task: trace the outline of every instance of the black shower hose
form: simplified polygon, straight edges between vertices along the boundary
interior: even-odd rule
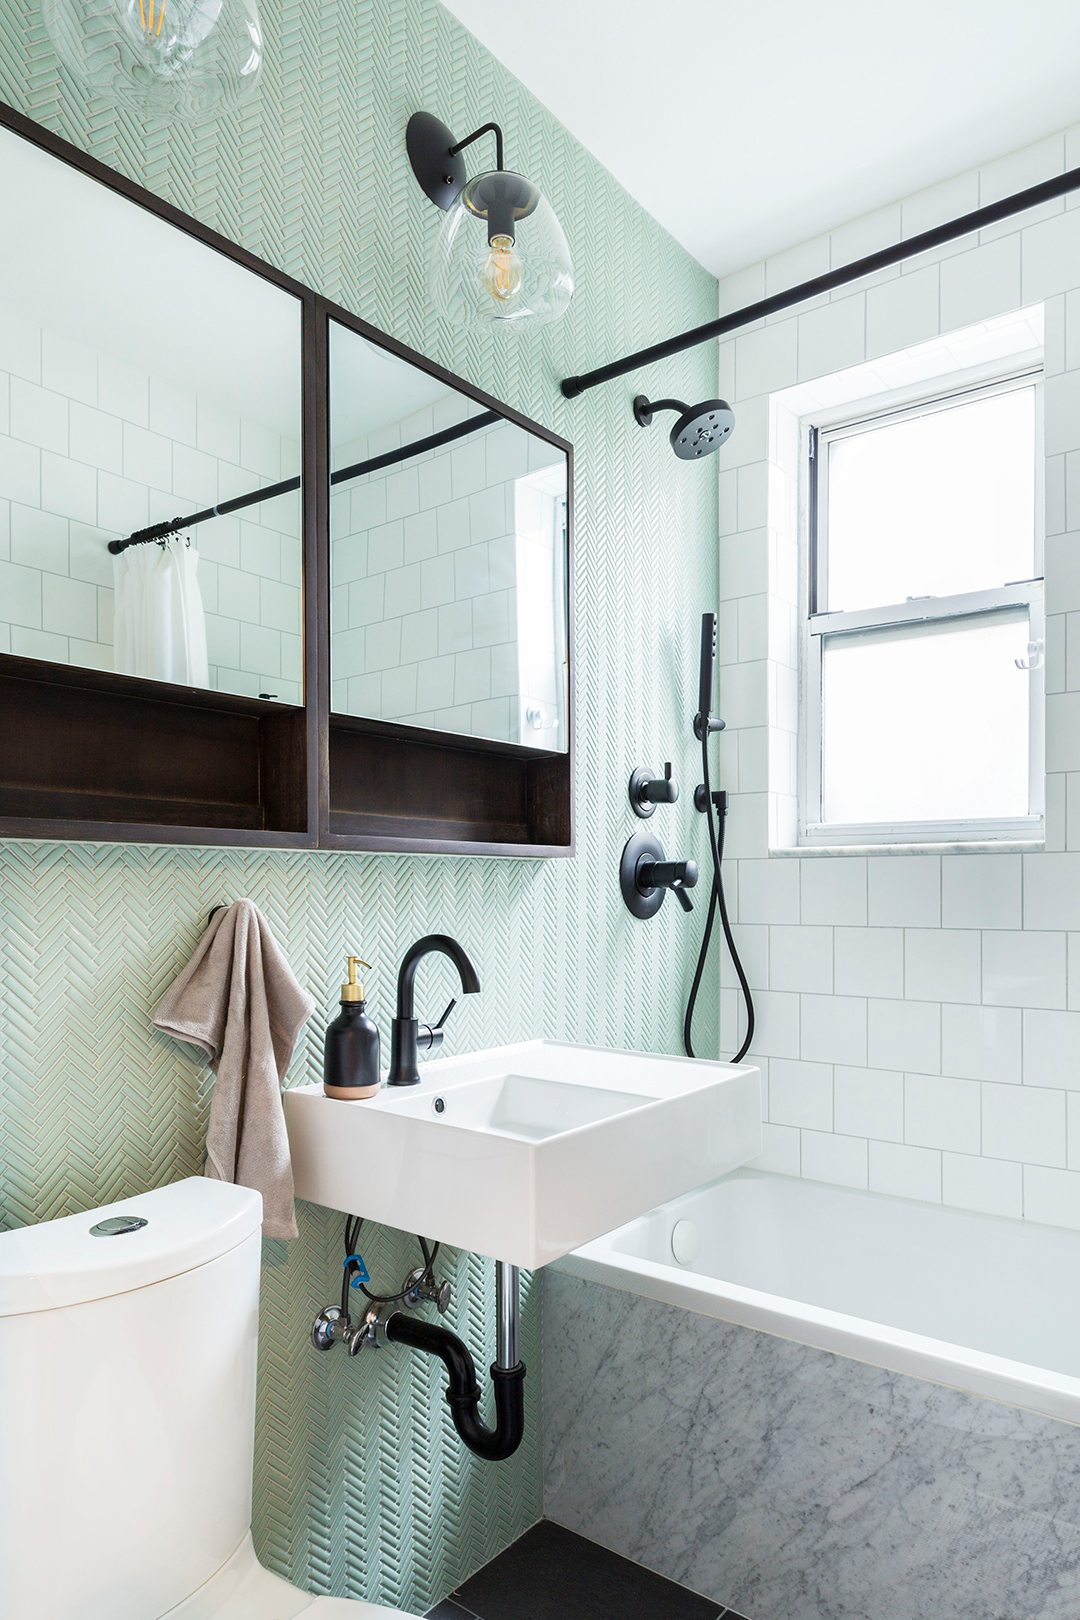
[[[712,795],[708,751],[708,728],[702,736],[702,764],[713,878],[707,915],[698,960],[685,1014],[683,1036],[686,1055],[692,1059],[696,1056],[692,1043],[692,1020],[706,961],[716,915],[719,911],[723,933],[739,982],[747,1013],[746,1034],[731,1062],[740,1064],[749,1049],[755,1031],[755,1013],[751,991],[734,940],[728,915],[722,880],[722,863],[725,823],[727,810],[726,791]],[[715,811],[719,811],[719,829],[717,825]]]

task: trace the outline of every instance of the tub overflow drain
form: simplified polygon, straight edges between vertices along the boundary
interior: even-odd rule
[[[687,1219],[680,1219],[674,1226],[671,1236],[671,1248],[676,1261],[681,1265],[690,1265],[699,1254],[701,1247],[701,1236],[695,1223]]]

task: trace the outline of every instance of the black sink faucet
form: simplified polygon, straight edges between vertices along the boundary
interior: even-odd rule
[[[449,957],[458,969],[463,994],[479,993],[480,983],[472,962],[460,944],[450,936],[434,934],[423,937],[413,944],[405,954],[399,970],[397,992],[397,1011],[392,1023],[391,1051],[388,1082],[389,1086],[406,1086],[418,1084],[420,1079],[417,1063],[419,1050],[434,1051],[442,1044],[444,1024],[457,1002],[453,998],[435,1025],[419,1025],[414,1012],[414,987],[417,968],[426,955],[439,952]]]

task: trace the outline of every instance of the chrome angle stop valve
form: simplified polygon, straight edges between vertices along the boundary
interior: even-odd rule
[[[427,1267],[417,1267],[407,1275],[397,1296],[390,1300],[372,1304],[358,1324],[336,1304],[324,1307],[315,1318],[311,1331],[311,1342],[318,1351],[328,1352],[337,1342],[344,1344],[350,1356],[355,1356],[365,1347],[380,1348],[388,1344],[386,1325],[391,1315],[401,1309],[415,1310],[433,1303],[440,1315],[445,1315],[451,1304],[452,1284],[428,1275]]]

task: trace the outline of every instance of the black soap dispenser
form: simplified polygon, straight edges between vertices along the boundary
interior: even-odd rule
[[[327,1096],[343,1100],[359,1100],[376,1096],[380,1089],[380,1038],[377,1026],[365,1013],[365,986],[356,980],[357,966],[370,967],[355,956],[348,956],[348,982],[341,986],[341,1013],[327,1028],[324,1049],[324,1091]]]

